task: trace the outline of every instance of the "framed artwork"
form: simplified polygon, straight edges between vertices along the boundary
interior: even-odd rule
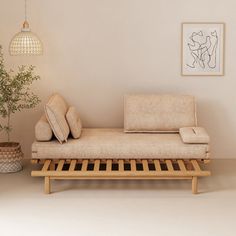
[[[181,70],[183,76],[224,76],[225,50],[225,23],[182,23],[182,61]]]

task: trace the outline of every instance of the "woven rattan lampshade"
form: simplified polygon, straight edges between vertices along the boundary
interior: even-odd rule
[[[42,44],[40,40],[35,34],[31,32],[29,26],[27,22],[25,22],[21,31],[14,36],[10,43],[9,49],[10,53],[10,55],[42,55],[43,51],[43,49]]]
[[[43,47],[41,42],[37,35],[30,31],[29,24],[27,20],[27,15],[26,8],[27,10],[26,0],[25,1],[25,20],[22,27],[21,32],[17,33],[12,39],[10,43],[9,48],[10,55],[42,55],[43,51]]]

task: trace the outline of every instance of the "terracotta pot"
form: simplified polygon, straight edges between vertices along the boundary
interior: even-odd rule
[[[21,147],[19,143],[11,142],[0,142],[0,173],[8,173],[17,172],[22,170],[22,164],[23,154],[21,150]]]

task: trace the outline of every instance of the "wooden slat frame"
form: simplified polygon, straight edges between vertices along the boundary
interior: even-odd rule
[[[100,160],[95,160],[94,167],[94,171],[99,171],[100,165]]]
[[[122,172],[124,171],[124,160],[121,159],[118,161],[119,165],[119,171]]]
[[[43,166],[42,171],[47,171],[50,165],[51,161],[52,160],[46,160]]]
[[[54,164],[53,159],[50,164],[50,167],[49,167],[51,171],[54,171],[55,169],[55,162]]]
[[[62,171],[63,167],[65,163],[65,160],[60,160],[57,167],[56,171]]]
[[[82,166],[81,170],[82,172],[86,172],[88,167],[88,160],[83,160],[82,162]]]
[[[112,170],[112,160],[108,159],[110,160],[107,160],[106,165],[106,170],[107,172],[111,172]]]
[[[192,179],[192,192],[197,194],[197,189],[198,177],[204,176],[208,176],[211,174],[210,171],[206,171],[202,170],[197,160],[157,160],[159,159],[150,160],[142,159],[144,160],[136,159],[126,160],[122,159],[118,160],[114,160],[110,159],[102,160],[98,159],[94,160],[83,159],[85,160],[58,160],[58,162],[54,160],[45,160],[42,169],[38,171],[32,171],[31,176],[45,177],[45,192],[50,194],[50,180],[53,179]],[[100,170],[100,164],[105,162],[106,166],[106,171]],[[143,167],[143,171],[137,170],[137,163],[141,163]],[[130,170],[125,170],[124,165],[126,162],[131,166]],[[155,168],[155,171],[149,169],[149,163],[154,164]],[[162,170],[161,163],[166,164],[168,170]],[[93,170],[88,170],[88,164],[94,164]],[[118,164],[118,170],[113,170],[112,167],[113,164]],[[77,162],[82,164],[81,169],[76,169]],[[174,164],[178,164],[180,170],[174,170]],[[64,164],[69,164],[69,169],[63,170]],[[57,163],[57,168],[51,168],[51,165]],[[193,166],[193,168],[189,169],[185,166]]]
[[[177,160],[178,166],[179,164],[180,171],[185,172],[186,172],[186,167],[183,160]]]
[[[156,171],[162,171],[161,167],[160,162],[159,160],[154,160],[154,163]]]
[[[135,160],[131,160],[130,162],[131,166],[131,171],[136,171],[136,161]]]
[[[169,172],[170,171],[173,172],[174,170],[171,160],[166,160],[166,164]]]
[[[193,166],[196,171],[201,171],[201,169],[197,161],[195,160],[191,160],[191,162]]]
[[[76,166],[77,160],[72,160],[70,164],[69,171],[74,171]]]
[[[143,171],[148,172],[149,171],[148,162],[147,160],[142,160],[143,170]]]

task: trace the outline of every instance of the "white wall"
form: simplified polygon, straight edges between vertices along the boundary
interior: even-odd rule
[[[11,57],[8,53],[8,45],[11,38],[21,27],[24,7],[23,0],[0,0],[0,44],[4,47],[5,59],[8,66],[13,67],[26,63],[36,65],[42,80],[34,86],[35,91],[41,96],[42,102],[35,110],[22,112],[14,117],[14,126],[13,139],[21,142],[26,156],[30,156],[30,145],[34,138],[34,124],[40,116],[43,110],[43,105],[52,92],[57,91],[63,94],[69,102],[79,109],[84,125],[88,127],[121,127],[123,123],[123,109],[122,98],[125,93],[139,92],[144,93],[172,93],[191,94],[196,96],[198,100],[198,112],[200,125],[205,126],[211,135],[212,143],[212,158],[236,158],[235,140],[236,136],[236,106],[235,102],[236,76],[235,51],[236,33],[235,27],[236,17],[235,11],[236,5],[235,0],[201,0],[197,2],[193,0],[69,0],[65,1],[53,0],[29,0],[29,21],[33,32],[37,32],[44,44],[44,55],[39,57]],[[226,23],[226,77],[180,77],[180,26],[183,21],[221,21]]]

